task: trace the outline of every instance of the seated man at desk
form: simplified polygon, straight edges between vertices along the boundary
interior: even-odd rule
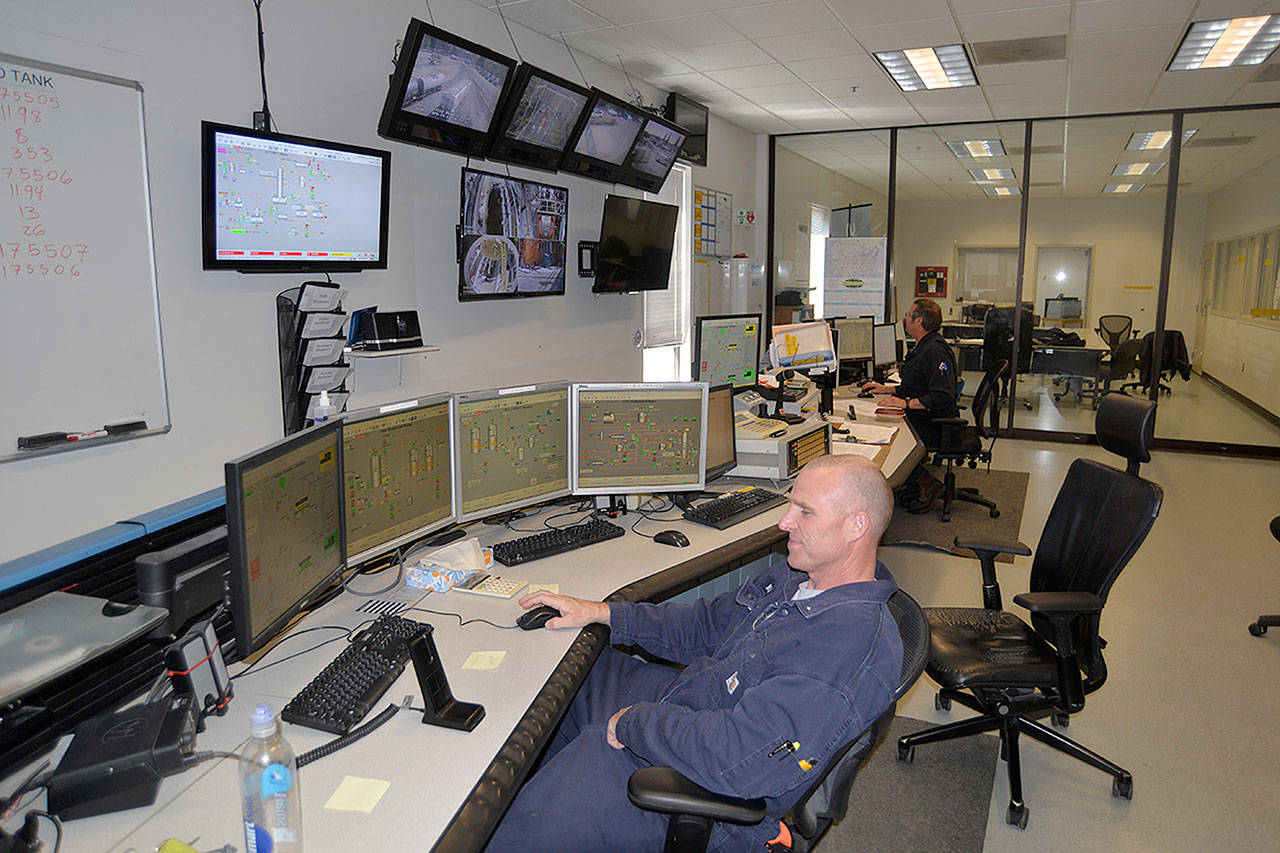
[[[777,558],[765,572],[733,592],[689,605],[586,601],[543,591],[524,596],[521,606],[549,605],[562,612],[546,628],[577,628],[594,622],[611,625],[613,643],[638,645],[685,668],[643,662],[606,647],[569,709],[538,770],[518,794],[487,850],[661,850],[667,818],[632,806],[625,791],[632,771],[647,765],[671,765],[702,786],[729,795],[767,798],[767,818],[758,826],[716,825],[711,850],[761,849],[780,832],[778,822],[837,749],[856,736],[888,707],[899,676],[902,651],[898,632],[886,603],[897,586],[875,553],[892,511],[892,495],[879,468],[864,458],[826,456],[810,462],[799,475],[779,527],[788,533],[788,561]]]
[[[892,395],[881,405],[900,407],[926,448],[937,449],[940,429],[932,423],[932,418],[959,417],[957,401],[957,367],[954,353],[941,335],[942,316],[940,307],[933,299],[921,298],[915,300],[902,321],[904,330],[915,342],[914,348],[907,354],[900,371],[901,382],[895,386],[869,381],[861,389],[876,394]],[[900,489],[899,500],[916,512],[926,512],[941,492],[942,484],[921,465]]]

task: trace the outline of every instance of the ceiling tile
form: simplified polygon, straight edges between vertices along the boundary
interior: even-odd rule
[[[773,59],[751,41],[736,41],[728,43],[704,46],[694,49],[670,51],[671,55],[698,71],[712,71],[758,64],[774,64]]]
[[[950,0],[950,4],[957,15],[967,15],[1006,10],[1011,7],[1019,9],[1027,9],[1048,6],[1062,5],[1063,0],[1017,0],[1013,2],[1009,0]]]
[[[1280,101],[1280,80],[1275,82],[1253,83],[1244,86],[1233,95],[1227,102],[1231,104],[1256,103],[1263,103]]]
[[[616,25],[624,25],[688,15],[706,10],[697,0],[644,0],[640,2],[633,0],[574,0],[580,5]]]
[[[974,15],[963,15],[958,19],[961,32],[966,42],[1015,39],[1057,35],[1068,32],[1070,25],[1070,5],[1062,5],[1031,9],[1021,9]]]
[[[892,97],[900,103],[902,94],[895,84],[883,77],[854,77],[835,80],[826,80],[817,82],[807,81],[819,93],[830,98],[853,99],[875,95]]]
[[[1056,116],[1065,114],[1065,96],[1061,98],[1039,98],[1013,99],[998,101],[992,100],[991,107],[993,115],[996,119],[1019,119]]]
[[[819,32],[843,27],[840,22],[821,0],[787,0],[785,2],[763,6],[753,6],[719,14],[737,30],[749,38],[760,38],[809,32]]]
[[[776,104],[786,104],[799,101],[817,101],[829,107],[829,102],[819,96],[807,84],[797,82],[785,84],[735,89],[738,93],[754,103],[764,106],[772,106]]]
[[[1070,35],[1068,42],[1068,57],[1073,60],[1091,57],[1104,57],[1143,52],[1164,52],[1170,58],[1183,33],[1183,27],[1175,25]]]
[[[778,63],[770,64],[710,71],[706,75],[713,80],[733,90],[741,92],[746,88],[799,82],[797,77]]]
[[[1073,58],[1069,60],[1072,81],[1083,78],[1124,76],[1132,74],[1157,73],[1163,72],[1169,61],[1169,52],[1139,52],[1101,57]]]
[[[825,31],[795,35],[776,36],[756,39],[756,43],[769,54],[780,61],[829,58],[862,53],[861,46],[842,28]]]
[[[522,2],[502,5],[502,12],[507,20],[523,24],[537,32],[545,34],[568,33],[605,27],[612,22],[568,0],[522,0]]]
[[[945,17],[951,15],[947,0],[898,0],[874,3],[863,0],[827,0],[827,4],[836,15],[850,28],[872,26]]]
[[[1091,77],[1071,80],[1070,91],[1072,99],[1089,97],[1100,94],[1140,93],[1144,97],[1150,94],[1160,74],[1146,74],[1116,75],[1105,77]]]
[[[849,93],[843,96],[826,95],[831,102],[844,109],[854,108],[865,109],[894,108],[910,108],[910,104],[901,93],[868,94],[860,93]]]
[[[844,56],[829,57],[820,59],[809,59],[786,61],[785,65],[803,79],[811,81],[819,81],[855,77],[865,77],[878,76],[896,88],[879,63],[859,49],[855,52]]]
[[[1077,94],[1073,88],[1069,100],[1069,112],[1075,114],[1089,114],[1130,111],[1143,109],[1148,93],[1095,93],[1087,95]]]
[[[908,106],[900,108],[874,108],[842,107],[843,111],[852,119],[868,127],[888,127],[896,125],[913,125],[922,123],[922,119],[916,111]]]
[[[562,35],[564,41],[575,50],[603,59],[616,66],[617,55],[628,56],[652,52],[655,48],[652,44],[631,34],[620,28],[611,27],[602,29]]]
[[[927,122],[936,123],[977,120],[988,120],[993,117],[990,108],[984,103],[979,106],[971,105],[935,105],[927,106],[917,105],[916,108],[919,113]]]
[[[977,71],[982,86],[1049,81],[1063,79],[1068,72],[1068,60],[1054,60],[1042,62],[1013,63],[978,67]]]
[[[710,13],[630,26],[626,27],[626,31],[646,40],[663,50],[699,48],[704,46],[741,41],[743,36],[720,18]]]
[[[1181,27],[1189,23],[1196,0],[1098,0],[1084,0],[1076,5],[1074,28],[1076,32],[1083,33],[1142,27],[1164,24],[1175,24]],[[1198,14],[1196,19],[1204,19]]]
[[[676,91],[694,96],[695,100],[707,103],[705,99],[709,93],[721,93],[729,91],[703,74],[696,72],[683,73],[657,76],[645,79],[657,88],[669,91]]]
[[[868,53],[879,51],[894,50],[959,43],[962,39],[953,19],[948,17],[916,22],[870,27],[850,26],[854,36]]]

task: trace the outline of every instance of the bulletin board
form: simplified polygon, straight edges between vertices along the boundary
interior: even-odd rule
[[[731,256],[732,212],[732,195],[709,188],[695,186],[693,202],[694,219],[693,224],[693,251],[695,255],[724,256]]]
[[[0,282],[7,308],[4,406],[0,406],[0,462],[167,432],[170,424],[162,354],[146,155],[142,89],[139,83],[0,53],[0,185],[7,204],[0,205]],[[18,439],[67,433],[68,439],[20,451]]]

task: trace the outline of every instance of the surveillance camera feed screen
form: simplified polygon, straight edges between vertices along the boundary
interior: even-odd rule
[[[589,120],[574,149],[575,153],[615,165],[621,165],[645,122],[644,118],[631,111],[604,100],[599,100],[592,110]]]
[[[423,34],[401,107],[404,111],[482,132],[489,130],[509,71],[508,67],[428,34]]]
[[[565,256],[568,189],[477,171],[464,169],[462,175],[459,299],[466,300],[564,294],[565,289]]]
[[[525,143],[559,151],[564,149],[576,121],[588,99],[587,95],[567,89],[537,77],[531,77],[515,109],[506,134],[509,138]]]
[[[649,121],[636,145],[630,163],[633,168],[646,174],[658,177],[665,177],[669,171],[684,142],[685,134],[677,130],[669,128],[655,121]]]

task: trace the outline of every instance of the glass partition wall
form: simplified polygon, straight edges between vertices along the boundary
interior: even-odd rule
[[[1095,400],[1105,389],[1158,398],[1156,435],[1162,445],[1276,457],[1280,447],[1280,192],[1280,108],[1263,107],[800,134],[773,137],[771,268],[775,321],[851,313],[830,301],[878,283],[835,267],[815,283],[814,253],[846,258],[827,241],[848,235],[878,238],[884,255],[884,300],[894,321],[918,294],[938,300],[970,394],[982,376],[982,325],[987,307],[1024,305],[1033,318],[1031,360],[1014,376],[1003,420],[1016,436],[1077,439],[1092,435]],[[1103,333],[1108,328],[1129,324],[1121,339]],[[1177,183],[1172,210],[1168,193],[1173,174]],[[1133,340],[1116,359],[1121,340]]]

